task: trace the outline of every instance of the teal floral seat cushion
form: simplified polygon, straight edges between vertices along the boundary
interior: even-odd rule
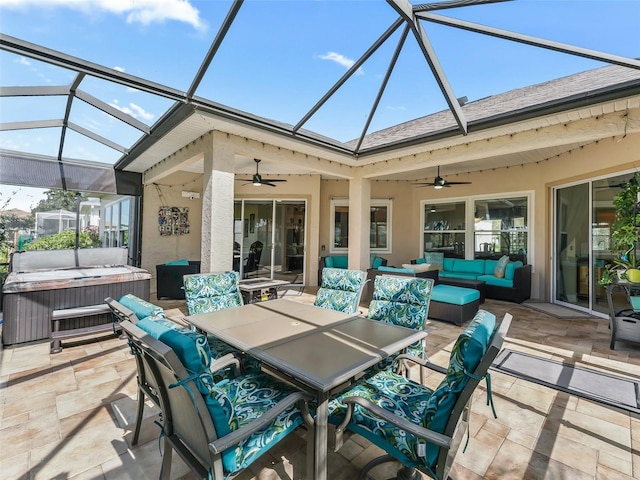
[[[188,311],[190,315],[194,314],[205,313],[243,305],[242,296],[239,289],[239,276],[236,271],[211,274],[204,274],[188,275],[184,277],[184,283],[186,303]]]
[[[239,429],[250,422],[266,413],[289,394],[297,391],[292,387],[283,383],[264,373],[254,373],[219,383],[204,397],[219,437]],[[256,458],[265,452],[273,443],[278,441],[304,422],[299,407],[292,407],[278,416],[276,420],[238,444],[222,452],[222,460],[225,471],[232,474],[246,468]]]
[[[438,432],[443,433],[457,397],[469,380],[467,372],[472,373],[477,367],[488,346],[495,324],[495,316],[487,311],[480,310],[463,333],[458,338],[452,350],[448,370],[438,388],[434,391],[390,370],[381,371],[372,376],[362,378],[352,388],[331,400],[329,404],[330,423],[340,424],[346,413],[346,406],[342,403],[342,399],[351,396],[360,396],[368,399],[382,408],[415,424]],[[439,447],[428,443],[423,456],[420,451],[424,443],[418,442],[417,438],[385,421],[361,407],[356,405],[348,428],[364,437],[385,450],[403,464],[431,472],[437,459]]]
[[[324,308],[347,313],[356,313],[358,309],[358,305],[362,289],[365,279],[366,273],[358,270],[350,270],[325,267],[322,272],[322,279],[321,286],[318,290],[314,305]]]

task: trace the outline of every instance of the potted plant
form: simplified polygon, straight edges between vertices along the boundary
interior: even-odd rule
[[[636,252],[636,245],[639,239],[638,235],[640,223],[640,210],[638,203],[638,194],[640,190],[640,172],[636,172],[633,178],[629,180],[622,190],[614,196],[613,201],[616,210],[614,222],[612,228],[610,250],[615,256],[611,262],[606,266],[601,279],[598,283],[605,286],[618,279],[629,280],[635,282],[640,282],[640,273]]]

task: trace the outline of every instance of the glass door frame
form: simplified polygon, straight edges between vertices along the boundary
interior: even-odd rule
[[[552,187],[552,199],[553,205],[552,209],[550,247],[551,256],[550,265],[550,297],[552,302],[570,308],[582,311],[591,315],[603,318],[608,318],[608,313],[596,310],[598,302],[596,289],[602,289],[597,284],[597,268],[596,261],[603,259],[597,257],[594,248],[594,228],[600,228],[596,225],[595,210],[601,200],[594,199],[594,185],[599,181],[608,180],[627,175],[632,176],[635,170],[624,170],[565,184]],[[558,291],[558,276],[556,266],[559,253],[557,249],[559,232],[557,223],[559,214],[557,210],[558,192],[564,189],[586,184],[588,188],[588,248],[589,254],[588,261],[589,271],[588,278],[589,286],[588,290],[589,294],[587,307],[556,299]]]
[[[271,206],[271,215],[268,220],[272,226],[269,238],[262,252],[261,258],[265,258],[267,253],[270,260],[267,266],[268,274],[262,274],[258,276],[273,279],[278,278],[279,274],[276,270],[276,247],[287,243],[287,218],[277,207],[292,204],[303,208],[304,212],[294,225],[297,229],[298,234],[302,233],[302,251],[301,270],[300,274],[293,274],[292,281],[296,286],[305,286],[308,236],[308,211],[306,199],[290,198],[235,198],[234,203],[234,210],[240,205],[240,219],[234,217],[234,222],[240,221],[239,229],[234,226],[234,240],[241,245],[238,271],[242,280],[244,273],[244,240],[248,234],[244,231],[251,226],[247,225],[250,220],[246,212],[246,204],[256,205]],[[281,270],[288,260],[287,253],[284,249],[280,259]]]

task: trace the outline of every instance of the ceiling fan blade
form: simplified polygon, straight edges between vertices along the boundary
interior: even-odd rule
[[[472,182],[465,181],[463,182],[458,182],[454,181],[450,182],[446,181],[445,183],[446,185],[444,186],[453,185],[458,185],[467,184],[471,184]]]
[[[266,182],[285,182],[288,180],[282,179],[264,179],[263,177],[262,181],[263,183]]]
[[[276,187],[276,185],[268,181],[264,180],[262,181],[262,185],[268,185],[266,186]]]

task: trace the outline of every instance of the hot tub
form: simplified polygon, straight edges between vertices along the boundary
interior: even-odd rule
[[[9,345],[50,338],[51,319],[51,311],[100,304],[108,297],[118,298],[127,293],[131,293],[145,300],[149,299],[151,275],[145,270],[127,265],[106,265],[38,270],[20,271],[9,273],[3,288],[3,315],[2,344]],[[66,328],[81,328],[111,322],[110,313],[91,317],[74,319],[67,322]]]

